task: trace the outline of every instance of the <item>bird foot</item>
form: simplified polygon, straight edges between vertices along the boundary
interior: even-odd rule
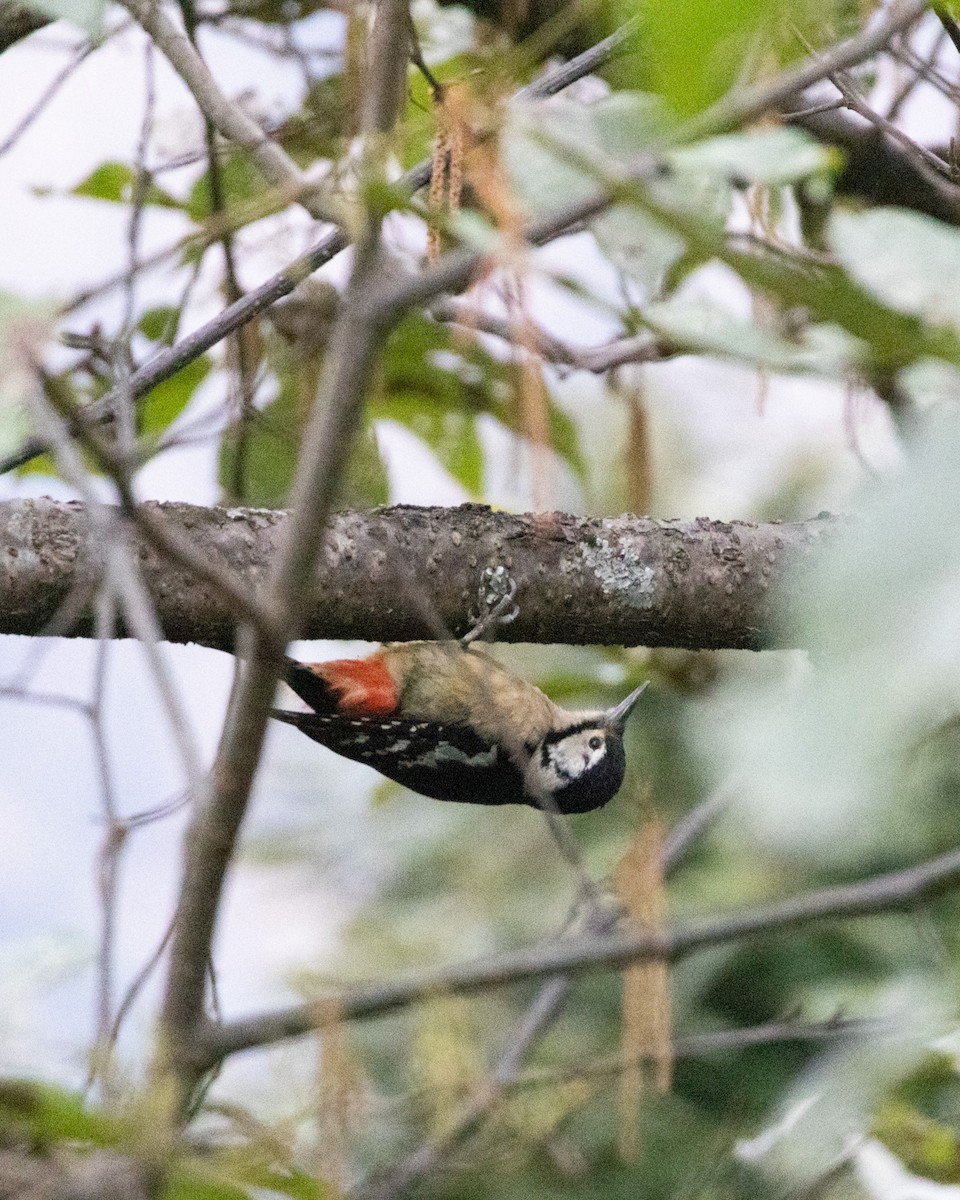
[[[478,606],[476,612],[471,611],[469,618],[472,623],[470,630],[460,639],[464,647],[481,638],[498,625],[511,623],[519,614],[519,605],[514,603],[517,590],[517,582],[503,566],[485,568],[481,577],[481,583],[478,589]]]

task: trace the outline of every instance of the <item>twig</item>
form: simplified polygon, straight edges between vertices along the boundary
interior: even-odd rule
[[[44,111],[60,89],[70,78],[78,68],[102,43],[84,43],[75,53],[74,56],[50,82],[36,101],[23,115],[11,131],[0,143],[0,156],[8,152],[26,132]]]
[[[251,427],[254,411],[254,380],[248,340],[241,334],[233,339],[239,404],[234,405],[238,410],[234,427],[231,477],[229,487],[232,499],[242,503],[247,491],[247,469]],[[206,154],[206,178],[208,183],[211,214],[222,220],[226,212],[226,199],[221,158],[218,152],[215,127],[211,119],[205,116],[204,135]],[[237,303],[243,296],[236,265],[233,240],[228,222],[223,221],[224,226],[220,242],[223,254],[225,294],[229,303]],[[179,0],[187,35],[196,52],[200,56],[197,34],[197,18],[194,0]]]
[[[630,363],[666,361],[674,355],[672,349],[650,332],[619,339],[600,346],[585,348],[575,348],[530,325],[527,331],[532,337],[536,352],[541,358],[552,363],[602,375],[615,367]],[[494,336],[513,344],[517,335],[516,323],[478,310],[473,303],[444,298],[431,305],[431,314],[435,319],[459,325],[471,332],[478,332]]]
[[[171,1071],[184,1103],[211,1062],[200,1065],[197,1054],[206,1027],[205,986],[220,896],[257,767],[276,682],[284,662],[276,643],[267,645],[251,630],[246,638],[245,670],[234,693],[213,770],[188,832],[185,863],[162,1015],[164,1043],[157,1067],[164,1076]],[[356,246],[353,270],[334,326],[318,393],[305,434],[292,492],[293,512],[267,590],[267,607],[275,619],[282,644],[298,635],[303,623],[304,596],[308,593],[330,506],[347,458],[386,326],[375,320],[373,298],[381,284],[380,215],[368,211]],[[388,92],[397,74],[397,56],[406,57],[405,0],[380,0],[374,34],[378,60],[371,65],[371,90],[363,130],[365,169],[370,178],[381,177],[384,151],[382,131],[389,112]]]
[[[817,1043],[902,1035],[905,1028],[909,1028],[910,1013],[904,1013],[897,1017],[861,1018],[832,1017],[822,1021],[805,1023],[792,1019],[773,1021],[754,1026],[712,1031],[678,1037],[673,1044],[674,1059],[697,1059],[723,1053],[736,1053],[751,1048],[782,1043]],[[618,1054],[571,1064],[565,1067],[526,1071],[513,1081],[513,1088],[553,1086],[569,1081],[616,1074],[642,1064],[651,1056],[628,1058]]]
[[[367,1181],[352,1193],[354,1200],[398,1200],[414,1182],[432,1171],[476,1131],[489,1116],[506,1090],[515,1084],[523,1060],[533,1046],[553,1024],[569,995],[573,982],[570,974],[561,974],[547,980],[521,1016],[506,1040],[504,1048],[486,1080],[439,1137],[428,1139],[405,1157],[387,1173]],[[610,933],[618,919],[617,909],[594,907],[587,918],[586,932],[590,937]]]
[[[923,68],[912,72],[894,96],[888,106],[885,115],[886,120],[893,122],[897,119],[904,106],[920,84],[934,67],[940,55],[941,48],[947,39],[947,32],[941,29],[923,60]],[[909,33],[901,36],[903,40],[909,40]]]
[[[950,101],[956,103],[960,90],[958,86],[933,65],[927,64],[912,48],[907,42],[889,47],[888,54],[892,59],[910,68],[922,79],[930,84]]]
[[[923,165],[953,183],[957,182],[951,165],[936,154],[918,143],[893,123],[872,109],[863,101],[847,78],[841,73],[833,73],[830,79],[843,96],[845,105],[875,126],[900,145]]]
[[[674,961],[708,947],[765,935],[817,921],[876,915],[910,909],[960,885],[960,849],[918,865],[855,883],[809,891],[780,902],[709,921],[691,922],[663,935],[614,936],[550,944],[419,975],[387,984],[356,989],[337,999],[344,1019],[365,1019],[406,1007],[430,995],[445,992],[473,993],[551,974],[620,967],[658,957]],[[210,1063],[232,1053],[304,1034],[315,1027],[316,1006],[303,1005],[210,1029],[205,1040],[205,1056]]]
[[[119,0],[146,31],[188,88],[203,113],[224,136],[247,150],[269,183],[281,189],[290,200],[298,202],[317,220],[328,221],[336,218],[323,201],[320,189],[241,106],[230,101],[223,93],[186,35],[168,16],[161,5],[150,0]]]
[[[90,1083],[99,1074],[105,1091],[109,1086],[108,1044],[112,1015],[116,921],[120,861],[124,838],[118,831],[118,811],[104,729],[104,703],[110,642],[113,636],[116,613],[114,598],[104,590],[99,597],[99,638],[96,655],[93,697],[91,704],[91,724],[101,797],[101,811],[106,827],[99,850],[97,868],[97,887],[101,911],[100,943],[98,949],[97,1019],[94,1046],[91,1058]]]
[[[128,479],[130,461],[135,449],[137,435],[133,396],[130,386],[133,360],[131,346],[135,326],[136,268],[145,201],[150,180],[145,166],[153,128],[155,101],[155,50],[152,42],[147,39],[144,49],[145,104],[135,159],[135,171],[127,237],[127,268],[123,292],[123,306],[120,328],[111,348],[110,365],[113,385],[118,394],[115,410],[114,433],[118,458],[124,467],[116,476]]]
[[[107,1047],[112,1051],[116,1044],[122,1026],[137,997],[162,959],[164,953],[172,938],[175,925],[175,917],[169,923],[157,946],[130,983],[117,1008],[107,1039]]]
[[[570,994],[574,977],[567,973],[554,976],[545,981],[506,1039],[504,1047],[486,1082],[446,1129],[442,1137],[429,1140],[412,1152],[387,1174],[361,1188],[359,1194],[365,1200],[393,1200],[404,1192],[410,1184],[432,1170],[475,1131],[494,1109],[506,1089],[520,1082],[518,1074],[523,1060],[532,1047],[552,1025]],[[674,830],[663,848],[663,868],[665,875],[672,872],[718,812],[726,794],[717,793],[693,810]],[[608,935],[616,926],[621,915],[616,904],[599,905],[591,895],[592,904],[586,918],[585,933],[592,937]]]
[[[957,51],[960,52],[960,27],[955,19],[950,13],[948,9],[941,3],[933,3],[932,6],[934,12],[941,23],[944,30]]]
[[[211,586],[222,600],[230,606],[238,619],[248,620],[266,642],[276,642],[277,632],[270,615],[232,571],[205,554],[183,531],[162,517],[155,507],[147,507],[138,503],[133,495],[129,473],[133,455],[122,456],[78,414],[74,415],[57,401],[56,391],[52,390],[48,399],[62,418],[69,420],[73,415],[72,428],[81,444],[90,452],[104,472],[111,477],[117,487],[123,512],[144,537],[169,560],[185,569],[200,582]]]
[[[689,141],[726,131],[759,116],[836,71],[854,65],[872,56],[926,11],[923,0],[901,0],[876,27],[761,84],[738,91],[684,127],[681,135]],[[131,376],[130,385],[134,396],[141,397],[279,299],[291,293],[297,284],[345,248],[349,240],[338,228],[328,233],[306,254],[175,345],[157,355]],[[626,26],[605,41],[518,93],[527,98],[551,96],[608,60],[631,32]],[[409,303],[431,299],[440,293],[466,286],[483,257],[454,251],[431,278],[429,283],[410,293]],[[612,199],[608,192],[600,192],[554,218],[542,221],[529,231],[529,240],[537,244],[550,240],[606,207]],[[32,438],[0,461],[0,474],[20,467],[48,449],[42,439]],[[431,163],[426,159],[404,175],[397,186],[411,194],[429,183]],[[91,420],[108,420],[116,395],[108,393],[88,408]],[[643,163],[642,174],[657,170],[655,161]],[[393,307],[402,306],[402,296],[393,297]]]
[[[159,650],[162,635],[151,600],[122,530],[109,507],[101,504],[91,485],[79,455],[71,443],[65,429],[46,400],[37,395],[35,405],[35,417],[51,444],[55,446],[60,468],[67,480],[86,500],[85,512],[96,535],[95,541],[102,551],[105,581],[114,591],[130,630],[140,640],[149,663],[188,782],[193,786],[200,777],[200,759],[191,728]]]

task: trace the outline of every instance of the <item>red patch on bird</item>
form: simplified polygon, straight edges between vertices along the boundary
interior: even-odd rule
[[[353,717],[388,717],[396,711],[399,700],[395,682],[382,659],[375,655],[369,658],[360,660],[334,660],[315,665],[313,669],[325,679],[338,696],[338,709],[343,715]]]

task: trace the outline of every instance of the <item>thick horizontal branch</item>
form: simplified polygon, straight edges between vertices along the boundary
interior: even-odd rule
[[[598,968],[618,968],[658,958],[674,961],[708,947],[764,936],[819,920],[867,916],[907,909],[960,886],[960,851],[956,850],[917,866],[854,883],[809,891],[779,902],[711,920],[691,922],[667,933],[571,938],[348,992],[337,998],[336,1011],[340,1019],[363,1019],[382,1015],[444,992],[475,993],[526,980]],[[199,1060],[211,1067],[230,1054],[307,1033],[317,1027],[318,1006],[315,1002],[210,1028],[195,1049]]]
[[[639,517],[582,518],[560,513],[506,515],[475,504],[456,508],[400,507],[336,515],[329,524],[304,631],[308,638],[359,638],[379,641],[448,636],[466,631],[485,567],[503,567],[518,581],[519,618],[502,632],[510,641],[758,649],[770,643],[772,596],[788,571],[845,525],[828,516],[795,524],[657,520]],[[42,635],[68,598],[91,590],[100,573],[101,548],[91,536],[83,503],[28,499],[0,503],[0,634]],[[188,537],[209,567],[230,572],[249,596],[261,596],[289,517],[281,510],[202,508],[184,504],[148,504],[152,524],[162,517],[178,535]],[[168,559],[157,539],[138,541],[136,550],[166,640],[232,649],[237,615],[236,602],[216,586],[214,570],[197,579],[182,562]],[[72,624],[72,636],[92,635],[94,611],[87,607]]]

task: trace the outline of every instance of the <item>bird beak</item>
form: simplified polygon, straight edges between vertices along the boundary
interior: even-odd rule
[[[626,722],[638,700],[649,684],[648,679],[616,706],[606,712],[606,719],[611,724],[622,728]]]

